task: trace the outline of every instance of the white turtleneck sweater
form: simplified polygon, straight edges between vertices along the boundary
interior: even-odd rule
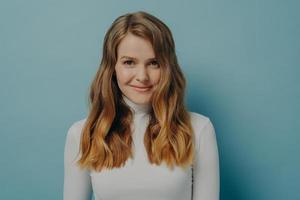
[[[86,120],[85,118],[73,123],[69,129],[66,138],[64,153],[64,200],[90,200],[93,193],[96,200],[218,200],[220,187],[219,174],[219,160],[217,142],[214,128],[209,118],[203,115],[194,112],[190,112],[193,128],[195,132],[195,142],[196,160],[195,164],[185,170],[176,166],[172,172],[165,164],[159,166],[150,164],[147,159],[147,155],[143,143],[143,137],[148,123],[149,117],[148,113],[150,106],[137,104],[123,95],[124,99],[134,113],[133,128],[134,159],[128,159],[124,167],[98,172],[86,170],[82,170],[75,164],[79,157],[78,155],[81,131]]]

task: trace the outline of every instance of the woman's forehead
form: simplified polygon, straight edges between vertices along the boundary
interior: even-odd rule
[[[145,59],[150,59],[155,58],[155,53],[152,44],[147,40],[141,37],[133,35],[134,34],[128,34],[123,38],[118,46],[118,50],[117,50],[119,59],[120,58],[123,57],[127,57]]]

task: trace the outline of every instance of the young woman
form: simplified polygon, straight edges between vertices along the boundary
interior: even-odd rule
[[[160,20],[147,12],[135,12],[120,16],[113,23],[106,34],[104,40],[102,61],[90,88],[90,111],[87,117],[72,124],[67,133],[64,156],[64,200],[89,200],[93,192],[96,200],[219,200],[219,163],[218,150],[214,128],[209,118],[198,113],[187,111],[184,103],[185,79],[176,58],[174,41],[170,29]]]

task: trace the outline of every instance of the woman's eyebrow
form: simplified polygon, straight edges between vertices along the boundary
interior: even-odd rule
[[[125,59],[137,60],[139,59],[129,56],[122,56],[120,59],[126,58]],[[152,61],[157,59],[154,57],[152,58],[147,59],[147,61]]]

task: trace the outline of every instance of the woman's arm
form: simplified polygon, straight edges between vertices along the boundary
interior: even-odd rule
[[[219,200],[220,183],[219,176],[219,160],[217,142],[214,127],[209,119],[206,124],[200,131],[200,140],[196,148],[196,158],[195,163],[193,167],[193,200]]]
[[[74,123],[69,129],[66,138],[64,153],[64,183],[63,200],[90,200],[92,195],[92,188],[90,176],[88,170],[81,170],[76,164],[78,154],[79,150],[80,133],[81,129],[78,123]]]

